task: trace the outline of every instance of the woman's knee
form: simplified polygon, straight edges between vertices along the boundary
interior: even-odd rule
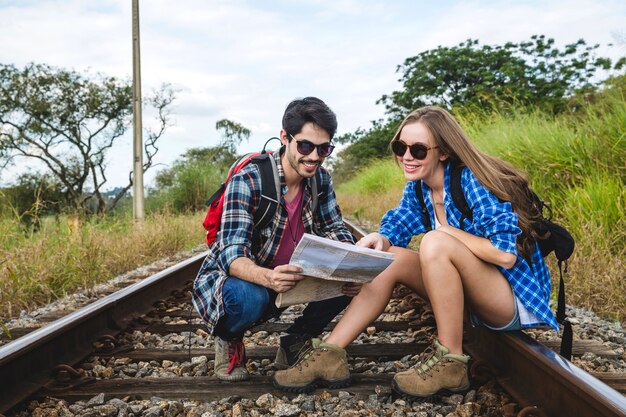
[[[439,260],[449,258],[456,245],[454,244],[455,239],[446,233],[434,230],[427,233],[423,236],[420,244],[419,255],[421,262],[430,262]]]

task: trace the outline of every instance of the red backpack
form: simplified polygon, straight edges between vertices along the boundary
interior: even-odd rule
[[[238,173],[249,163],[253,163],[258,165],[261,176],[261,192],[262,190],[261,202],[254,214],[254,221],[255,227],[261,228],[267,226],[272,219],[277,209],[280,186],[276,164],[272,156],[272,152],[264,152],[260,153],[252,153],[244,155],[238,158],[229,169],[227,177],[215,193],[211,196],[207,202],[209,207],[202,226],[207,230],[206,241],[208,245],[212,244],[215,240],[221,224],[221,217],[223,209],[225,191],[228,183],[234,174]]]
[[[249,163],[253,163],[258,166],[261,177],[261,201],[253,216],[254,228],[261,229],[266,227],[273,219],[278,209],[281,188],[277,166],[271,151],[267,153],[264,149],[261,153],[252,153],[244,155],[237,159],[230,168],[226,179],[215,193],[207,200],[208,210],[202,225],[207,230],[206,239],[207,244],[211,245],[215,240],[221,225],[221,218],[223,210],[225,190],[232,176],[239,172]],[[311,178],[312,195],[311,200],[311,206],[314,214],[317,208],[318,198],[318,174]]]

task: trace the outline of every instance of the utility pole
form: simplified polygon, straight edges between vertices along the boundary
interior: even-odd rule
[[[142,109],[141,86],[140,50],[139,11],[138,0],[132,0],[133,65],[133,132],[134,136],[133,147],[133,210],[134,220],[141,223],[145,220],[144,199],[143,174],[143,153],[142,130]]]

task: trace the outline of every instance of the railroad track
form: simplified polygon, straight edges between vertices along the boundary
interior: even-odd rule
[[[210,374],[214,353],[212,344],[201,323],[190,310],[189,288],[205,254],[201,254],[111,294],[84,308],[60,318],[37,330],[13,329],[15,340],[0,347],[0,412],[9,415],[20,412],[29,400],[50,396],[71,402],[90,401],[99,396],[106,400],[113,398],[142,398],[159,397],[167,399],[218,400],[225,398],[257,398],[268,393],[280,398],[288,395],[274,389],[270,383],[271,365],[280,332],[286,329],[288,322],[269,322],[252,329],[249,334],[261,344],[247,347],[248,367],[254,372],[250,381],[236,384],[221,382]],[[475,380],[494,380],[518,403],[515,411],[521,416],[626,416],[626,379],[624,375],[597,375],[607,383],[578,368],[522,332],[496,334],[480,328],[468,328],[465,347],[475,360],[471,370]],[[408,358],[421,352],[428,344],[427,320],[422,321],[423,326],[416,326],[420,313],[416,299],[399,289],[399,298],[389,312],[395,314],[395,321],[377,321],[347,350],[352,360],[353,384],[344,391],[365,397],[375,392],[384,395],[395,370],[407,366]],[[376,335],[394,332],[410,336],[403,339],[397,337],[390,343],[376,343]],[[582,343],[574,346],[574,355],[581,354],[594,346]],[[372,363],[383,363],[378,372],[371,372]],[[363,232],[349,224],[356,236]]]

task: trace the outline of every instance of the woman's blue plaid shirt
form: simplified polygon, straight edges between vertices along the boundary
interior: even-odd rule
[[[253,214],[261,198],[261,184],[260,173],[256,164],[249,164],[229,180],[226,191],[221,226],[214,243],[209,247],[209,251],[194,282],[193,302],[201,317],[206,321],[208,329],[212,333],[215,325],[224,313],[222,289],[232,262],[239,257],[246,257],[252,260],[258,265],[267,266],[276,254],[287,225],[287,212],[284,205],[284,197],[281,196],[281,203],[273,223],[261,230],[253,228]],[[311,187],[307,180],[305,184],[302,215],[305,232],[344,242],[355,243],[352,235],[345,227],[335,195],[329,173],[323,168],[319,166],[318,206],[314,217],[311,205]],[[279,151],[272,154],[277,164],[283,195],[287,192]]]
[[[532,255],[530,265],[517,251],[516,240],[521,231],[518,226],[518,219],[509,202],[502,202],[482,185],[468,168],[463,168],[461,182],[468,205],[473,213],[473,220],[464,219],[464,230],[477,236],[488,238],[497,249],[517,255],[517,261],[511,269],[498,268],[510,283],[515,294],[522,304],[545,323],[528,323],[523,327],[530,327],[546,323],[558,331],[558,325],[549,305],[551,286],[550,274],[538,247]],[[422,207],[415,194],[416,181],[409,181],[405,187],[402,199],[398,207],[387,212],[381,221],[380,233],[386,237],[395,246],[406,247],[414,235],[418,235],[427,231],[421,217]],[[445,195],[444,204],[448,225],[459,228],[462,213],[457,209],[452,200],[450,188],[450,180],[451,164],[447,163],[445,169],[444,185]],[[422,189],[427,210],[430,217],[431,224],[435,224],[435,215],[430,196],[430,189],[422,181]]]

